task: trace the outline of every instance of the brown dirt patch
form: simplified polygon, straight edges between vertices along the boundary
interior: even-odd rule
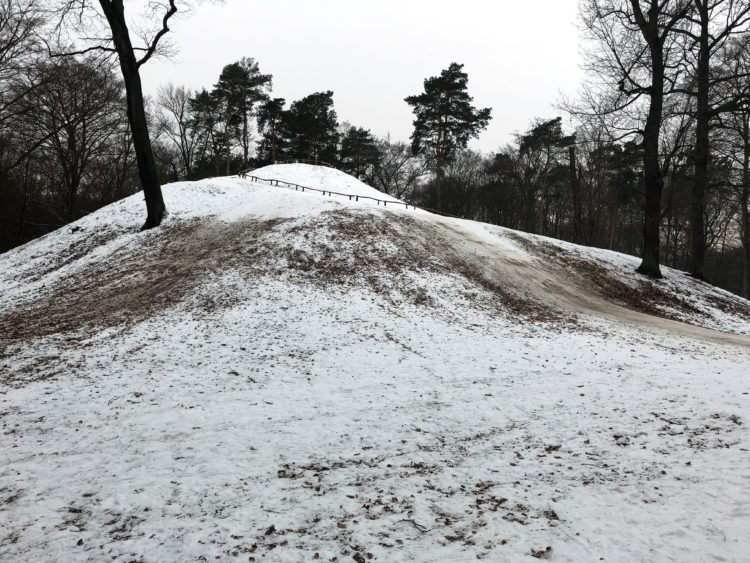
[[[131,244],[59,281],[45,292],[22,306],[0,311],[0,355],[11,346],[38,337],[75,333],[81,335],[94,334],[104,327],[125,327],[192,298],[190,305],[197,313],[216,311],[237,302],[231,291],[207,296],[197,290],[211,280],[232,271],[238,272],[242,278],[280,275],[324,287],[334,285],[366,288],[388,297],[400,294],[413,303],[430,306],[420,289],[413,286],[413,274],[426,272],[462,276],[473,286],[483,289],[475,298],[477,305],[533,320],[551,322],[561,318],[548,307],[516,294],[498,280],[482,275],[476,263],[457,247],[456,240],[431,223],[400,214],[377,215],[365,212],[335,211],[297,222],[290,220],[255,220],[227,223],[209,219],[169,224],[158,230],[140,234],[137,244]]]
[[[740,318],[750,321],[750,303],[740,298],[722,295],[713,293],[715,294],[705,294],[704,299],[717,309]]]
[[[682,319],[671,311],[690,316],[708,317],[708,314],[670,290],[660,287],[652,280],[642,277],[635,279],[633,285],[624,282],[616,277],[608,268],[592,259],[585,258],[573,252],[550,243],[539,241],[531,241],[521,236],[511,235],[514,241],[524,246],[527,250],[564,269],[582,280],[584,285],[594,289],[601,297],[614,304],[642,313],[671,320],[681,321]]]

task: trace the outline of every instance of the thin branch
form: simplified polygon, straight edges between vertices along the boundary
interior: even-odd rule
[[[162,38],[165,35],[170,31],[168,25],[171,18],[176,14],[178,10],[174,0],[169,0],[169,9],[165,14],[162,21],[162,28],[156,35],[149,46],[147,47],[145,55],[137,62],[137,67],[139,68],[144,64],[152,57],[156,50],[159,42]]]

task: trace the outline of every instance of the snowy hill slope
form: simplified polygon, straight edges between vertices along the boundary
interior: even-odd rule
[[[319,190],[331,190],[340,193],[389,200],[399,200],[384,194],[356,178],[336,169],[326,167],[303,164],[281,164],[267,166],[253,171],[252,174],[261,178],[279,180]]]
[[[741,560],[747,552],[750,479],[750,303],[670,270],[659,283],[632,276],[636,259],[485,225],[263,185],[235,177],[169,185],[164,190],[170,214],[161,229],[136,233],[142,212],[140,197],[126,199],[0,258],[0,560],[102,560],[182,561],[188,559],[295,561],[311,560],[450,561],[481,558],[514,561],[541,555],[558,561]],[[260,176],[357,195],[380,193],[335,170],[299,165],[279,165],[254,172]]]

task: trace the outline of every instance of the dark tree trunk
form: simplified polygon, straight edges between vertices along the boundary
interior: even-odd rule
[[[442,184],[442,165],[439,154],[437,157],[436,172],[436,187],[437,209],[439,212],[443,211]]]
[[[249,133],[248,120],[247,110],[245,110],[243,116],[243,131],[242,135],[243,151],[243,170],[247,170],[249,162],[249,141],[248,137]]]
[[[19,240],[23,232],[25,214],[27,210],[30,197],[29,190],[29,172],[31,160],[27,158],[24,173],[24,179],[22,189],[23,198],[18,220],[19,226],[18,232]]]
[[[582,217],[582,205],[580,189],[581,185],[576,166],[575,146],[569,146],[569,169],[574,210],[573,227],[574,225],[574,242],[578,244],[585,244],[584,227]]]
[[[537,221],[536,234],[545,235],[546,218],[547,212],[548,188],[548,177],[545,175],[540,193],[537,211]]]
[[[699,39],[699,51],[697,64],[696,137],[694,155],[694,179],[691,192],[690,209],[690,239],[691,257],[689,270],[691,275],[699,279],[704,279],[704,272],[706,245],[704,217],[705,205],[705,196],[708,178],[709,144],[709,129],[710,113],[709,98],[710,58],[708,22],[709,16],[706,0],[700,0],[699,5],[699,15],[701,29]]]
[[[442,140],[443,134],[442,121],[439,126],[436,147],[436,199],[437,211],[443,212],[442,184],[443,178],[443,173],[442,169],[443,165],[443,155]]]
[[[645,189],[642,262],[637,271],[642,274],[656,278],[661,278],[660,263],[660,238],[661,200],[663,188],[663,179],[659,158],[659,139],[662,120],[664,91],[664,74],[663,43],[659,33],[657,13],[653,13],[642,32],[649,46],[652,67],[651,72],[650,104],[643,135],[643,153]]]
[[[147,218],[142,230],[159,226],[166,212],[149,135],[138,65],[134,52],[125,19],[123,0],[99,0],[101,6],[111,29],[113,42],[117,51],[121,69],[126,89],[129,120],[140,180],[142,185],[147,209]]]
[[[271,139],[272,147],[271,146],[272,154],[272,161],[275,165],[277,161],[277,149],[276,128],[276,124],[275,119],[272,123],[271,135]]]
[[[226,153],[225,154],[225,160],[226,174],[227,176],[231,175],[231,154],[229,138],[229,116],[228,113],[225,120],[224,133],[224,140]]]
[[[538,199],[535,187],[528,177],[524,177],[523,182],[524,191],[523,194],[525,203],[523,213],[523,227],[526,232],[534,234],[536,233],[537,221]]]
[[[76,174],[68,180],[71,182],[66,186],[67,193],[66,194],[66,219],[71,222],[77,220],[77,211],[78,195],[80,184],[80,179]]]
[[[743,208],[742,212],[743,234],[744,263],[743,290],[743,296],[750,300],[750,211],[747,209],[750,204],[749,189],[748,184],[750,184],[750,175],[746,171],[743,189]]]
[[[609,237],[609,244],[608,248],[613,251],[615,247],[615,236],[617,224],[617,211],[618,210],[614,209],[611,216],[611,221]]]
[[[642,262],[638,269],[640,273],[653,277],[660,278],[660,238],[661,198],[663,187],[663,180],[660,169],[658,152],[659,142],[659,130],[661,119],[661,98],[657,103],[653,95],[644,135],[644,165],[645,191]]]
[[[744,114],[743,119],[743,168],[741,200],[741,230],[744,259],[743,264],[743,283],[742,288],[744,297],[750,299],[750,211],[747,206],[750,205],[750,116]]]

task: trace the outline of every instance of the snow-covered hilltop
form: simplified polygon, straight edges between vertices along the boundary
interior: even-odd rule
[[[231,178],[167,185],[165,197],[170,214],[161,228],[140,234],[141,197],[129,198],[0,257],[0,560],[104,560],[180,561],[192,559],[291,561],[392,561],[519,560],[536,556],[562,561],[741,560],[749,550],[750,476],[750,303],[667,268],[665,281],[654,282],[632,275],[637,259],[467,221]],[[354,195],[392,199],[336,170],[298,164],[273,166],[253,172],[256,176]]]

